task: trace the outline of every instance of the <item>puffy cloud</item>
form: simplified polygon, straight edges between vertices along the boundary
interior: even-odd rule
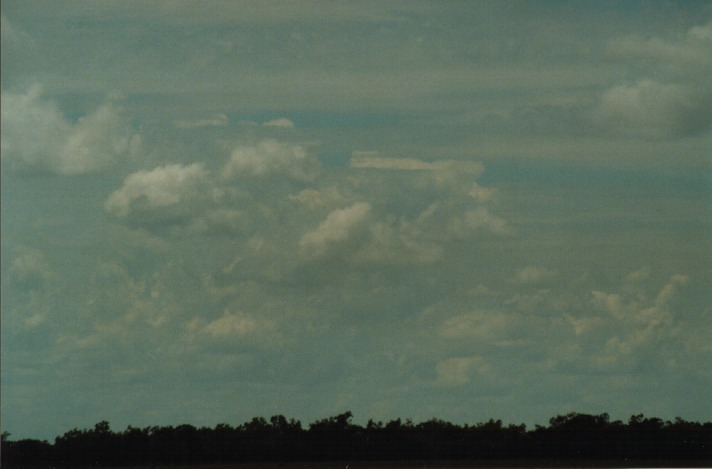
[[[10,274],[14,282],[27,288],[37,288],[41,286],[54,275],[53,271],[43,253],[34,249],[25,249],[22,253],[15,258],[10,267]]]
[[[494,193],[494,189],[484,187],[477,184],[478,183],[473,183],[468,195],[473,199],[480,202],[488,202],[492,197]]]
[[[703,25],[691,27],[686,34],[674,39],[665,39],[658,37],[654,37],[647,39],[637,36],[632,36],[614,39],[607,44],[606,51],[609,57],[614,59],[635,60],[678,74],[693,75],[709,68],[712,64],[712,22]]]
[[[331,212],[321,224],[314,230],[306,233],[302,236],[299,242],[300,246],[312,256],[320,257],[325,255],[340,247],[344,247],[353,236],[356,231],[362,226],[368,215],[371,209],[371,205],[364,202],[358,202],[351,206],[343,209],[337,209]]]
[[[422,228],[417,223],[412,223],[402,219],[398,224],[383,222],[374,223],[369,229],[369,238],[353,256],[353,260],[360,263],[389,264],[431,263],[440,260],[443,254],[443,247],[439,244],[427,239],[422,232]]]
[[[604,93],[596,112],[597,120],[614,134],[640,136],[649,138],[682,137],[696,135],[708,130],[712,124],[712,92],[695,90],[686,86],[674,84],[662,84],[645,78],[633,85],[620,85],[611,88]]]
[[[436,370],[438,383],[447,386],[454,386],[466,384],[471,381],[473,375],[481,375],[486,374],[489,370],[489,366],[484,358],[476,355],[471,357],[454,357],[443,360],[436,365]]]
[[[186,166],[179,164],[172,164],[158,167],[148,171],[139,171],[128,176],[124,181],[121,188],[111,193],[105,204],[105,208],[108,213],[119,218],[126,218],[131,216],[146,217],[153,217],[160,222],[170,221],[186,215],[186,208],[183,204],[206,197],[208,173],[201,164],[196,163]]]
[[[226,179],[248,176],[265,176],[273,173],[286,174],[298,180],[310,179],[309,162],[306,150],[300,145],[294,145],[280,142],[272,139],[267,139],[254,146],[240,146],[234,149],[229,160],[224,166],[222,176]]]
[[[484,312],[479,312],[475,313],[471,313],[454,316],[443,322],[439,328],[438,334],[447,338],[486,338],[489,334],[492,328],[498,328],[506,324],[506,318],[501,315],[494,315]]]
[[[73,123],[66,119],[54,102],[43,98],[41,89],[35,85],[24,94],[2,93],[2,154],[3,162],[13,169],[19,171],[51,172],[70,175],[94,172],[108,167],[137,149],[140,139],[133,135],[113,104],[104,104],[92,113],[80,118],[77,122]]]
[[[334,205],[343,201],[344,197],[341,195],[336,187],[331,186],[321,190],[311,189],[305,189],[294,195],[289,195],[289,199],[305,205],[314,210]]]
[[[528,266],[518,269],[514,278],[509,281],[518,284],[537,284],[552,278],[556,275],[556,272],[541,267],[531,266]]]
[[[455,238],[463,239],[471,236],[473,232],[484,231],[489,231],[489,232],[502,235],[511,233],[511,228],[505,220],[492,214],[486,207],[481,206],[473,210],[469,210],[459,216],[453,217],[450,223],[450,231]]]
[[[594,355],[591,361],[595,366],[607,368],[632,365],[645,358],[646,351],[658,353],[648,350],[658,344],[673,340],[679,326],[676,321],[675,314],[670,307],[670,302],[681,286],[685,285],[689,280],[686,275],[676,274],[660,290],[653,298],[646,294],[637,286],[629,284],[623,286],[620,293],[607,293],[599,291],[592,292],[593,303],[609,314],[615,321],[604,321],[591,318],[586,322],[577,321],[571,322],[579,335],[582,331],[591,332],[605,324],[610,335],[599,352]],[[628,282],[640,282],[639,275],[631,275]]]
[[[32,43],[32,39],[27,32],[17,26],[4,14],[0,14],[0,28],[3,47],[18,47],[23,45]]]
[[[226,309],[220,317],[212,320],[207,320],[202,317],[196,317],[188,321],[185,325],[188,339],[194,339],[200,341],[210,340],[224,341],[228,343],[272,345],[283,343],[283,338],[278,330],[274,321],[241,312],[233,312]]]
[[[226,311],[223,316],[207,324],[203,327],[202,331],[214,337],[239,336],[244,336],[253,334],[257,331],[258,325],[257,321],[252,317],[242,314],[231,313]]]

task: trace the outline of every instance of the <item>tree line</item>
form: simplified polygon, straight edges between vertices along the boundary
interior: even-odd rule
[[[527,429],[525,425],[504,425],[501,420],[492,420],[474,425],[458,425],[434,418],[417,424],[397,418],[386,423],[369,420],[366,426],[354,425],[351,411],[314,422],[304,429],[300,421],[277,415],[270,418],[257,417],[238,426],[219,424],[213,428],[185,425],[138,428],[131,426],[120,432],[112,431],[107,421],[98,422],[93,429],[73,429],[55,438],[54,443],[29,439],[12,441],[3,433],[2,468],[53,468],[235,463],[244,462],[363,461],[435,461],[515,459],[539,459],[619,461],[677,461],[712,463],[712,422],[703,423],[686,421],[680,418],[670,422],[635,414],[626,422],[610,420],[608,414],[595,415],[572,413],[551,418],[548,425]]]

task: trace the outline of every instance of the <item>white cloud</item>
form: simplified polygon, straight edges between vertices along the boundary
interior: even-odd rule
[[[474,375],[481,375],[486,374],[489,370],[489,366],[484,358],[476,355],[471,357],[454,357],[443,360],[436,365],[437,378],[439,383],[446,386],[454,386],[466,384],[471,381]]]
[[[32,45],[33,41],[29,34],[21,28],[17,27],[5,14],[0,14],[0,29],[3,48],[9,47],[18,48],[24,45]]]
[[[545,268],[533,266],[527,266],[519,269],[517,271],[514,278],[510,280],[512,283],[521,284],[537,284],[550,279],[556,276],[556,272],[550,270]]]
[[[475,339],[483,341],[500,341],[507,338],[516,328],[519,321],[516,317],[506,313],[490,311],[474,311],[476,312],[467,313],[454,316],[447,319],[438,327],[438,335],[445,338],[452,339]]]
[[[265,176],[273,173],[286,174],[298,180],[310,178],[308,165],[310,164],[306,151],[303,146],[284,143],[275,140],[269,139],[261,142],[255,146],[240,146],[234,149],[229,160],[225,165],[222,172],[222,177],[226,179],[248,176]]]
[[[631,36],[615,39],[609,42],[606,49],[608,56],[612,58],[626,60],[637,60],[661,70],[666,70],[678,74],[695,75],[712,66],[712,22],[703,25],[690,28],[685,35],[671,39],[656,37],[645,39],[639,36]]]
[[[214,337],[239,336],[254,335],[258,328],[258,324],[255,319],[247,315],[239,313],[231,313],[226,311],[223,316],[207,324],[203,327],[202,331]]]
[[[220,317],[212,320],[207,320],[202,317],[194,317],[184,324],[189,339],[206,340],[223,340],[229,343],[235,342],[268,345],[282,344],[283,340],[282,334],[278,330],[274,321],[241,312],[233,312],[226,309]]]
[[[571,322],[578,334],[595,330],[594,326],[605,324],[610,335],[603,347],[591,360],[594,365],[605,368],[632,365],[643,359],[647,353],[659,353],[660,351],[650,349],[663,342],[673,340],[679,326],[676,320],[676,314],[670,308],[670,302],[681,286],[685,285],[689,280],[686,275],[678,274],[672,276],[667,284],[652,298],[644,293],[639,285],[639,276],[635,273],[628,280],[636,284],[623,285],[620,293],[607,293],[595,290],[592,294],[594,304],[606,311],[614,321],[600,321],[592,318],[586,322],[577,321]]]
[[[10,273],[14,281],[29,288],[39,287],[48,280],[53,277],[54,273],[43,253],[34,249],[23,249],[21,254],[13,261],[10,267]]]
[[[655,302],[655,308],[661,308],[665,307],[680,287],[685,285],[689,281],[689,277],[681,274],[677,274],[672,276],[669,283],[664,286],[657,296]]]
[[[471,188],[468,194],[471,198],[479,202],[485,203],[489,201],[492,197],[494,193],[494,189],[484,187],[477,184],[478,183],[473,183]]]
[[[330,186],[321,190],[311,189],[305,189],[301,191],[296,195],[289,195],[289,199],[305,205],[314,210],[324,208],[342,202],[344,198],[335,186]]]
[[[595,115],[598,121],[614,134],[625,136],[638,136],[650,138],[681,137],[695,135],[708,130],[712,124],[712,93],[693,89],[682,85],[672,84],[662,84],[648,79],[644,79],[632,85],[621,85],[610,88],[602,96]]]
[[[294,123],[290,120],[286,118],[280,118],[265,122],[263,125],[269,127],[273,127],[290,129],[294,129],[295,127]]]
[[[368,215],[371,209],[370,204],[363,202],[359,202],[347,208],[333,210],[317,228],[304,234],[299,241],[300,246],[304,249],[311,255],[318,257],[322,256],[339,247],[345,246],[356,231],[362,226]]]
[[[376,152],[370,152],[356,151],[352,153],[351,163],[351,167],[361,169],[379,169],[392,170],[415,171],[440,171],[463,172],[473,177],[478,177],[484,170],[484,164],[477,162],[450,160],[442,160],[431,162],[408,158],[394,158],[378,157]]]
[[[229,122],[227,115],[220,113],[209,117],[194,119],[182,119],[174,121],[175,128],[187,129],[216,126],[221,127],[227,126]]]
[[[42,98],[41,88],[34,86],[24,94],[2,93],[2,160],[14,170],[25,171],[51,172],[68,175],[89,173],[105,169],[137,149],[138,138],[132,135],[120,114],[113,104],[105,104],[93,112],[81,118],[75,123],[68,121],[53,101]]]
[[[135,212],[143,215],[152,213],[158,217],[157,209],[163,209],[176,206],[181,203],[201,197],[204,192],[208,174],[201,164],[196,163],[187,166],[176,164],[161,166],[149,171],[139,171],[128,176],[124,181],[121,188],[111,193],[105,204],[105,208],[108,213],[120,218],[125,218]]]
[[[402,220],[396,226],[382,221],[375,223],[369,228],[369,235],[368,242],[363,244],[359,250],[354,253],[353,260],[359,262],[377,264],[391,264],[432,263],[441,259],[443,254],[443,247],[431,240],[425,240],[420,228],[417,224]]]
[[[488,231],[492,233],[503,235],[511,233],[511,228],[505,220],[490,213],[487,208],[482,206],[468,211],[461,215],[453,217],[450,222],[450,233],[456,238],[461,239],[470,237],[474,232],[483,231]]]

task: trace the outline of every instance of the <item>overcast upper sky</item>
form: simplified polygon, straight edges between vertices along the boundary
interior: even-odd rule
[[[131,426],[240,424],[253,417],[280,414],[309,422],[351,410],[356,421],[442,418],[459,424],[495,419],[532,425],[566,412],[607,413],[617,420],[639,413],[666,419],[712,420],[712,82],[712,7],[709,2],[419,1],[50,1],[2,0],[2,429],[16,438],[48,438],[107,419],[116,431]]]

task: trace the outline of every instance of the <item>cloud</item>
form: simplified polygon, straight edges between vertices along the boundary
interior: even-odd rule
[[[709,130],[712,123],[712,91],[699,91],[686,86],[674,84],[662,84],[648,79],[644,79],[632,85],[618,85],[607,90],[601,97],[595,116],[599,123],[615,135],[644,137],[649,138],[684,137],[697,135]]]
[[[443,360],[436,365],[436,370],[438,383],[447,386],[454,386],[466,384],[470,382],[474,375],[481,375],[486,374],[489,370],[489,366],[484,358],[477,356],[470,357],[454,357]]]
[[[676,74],[687,75],[687,79],[712,67],[712,21],[704,25],[696,26],[689,29],[686,34],[672,39],[667,39],[656,37],[645,39],[639,36],[630,36],[611,40],[606,47],[606,52],[609,58],[629,61],[634,60],[651,67]]]
[[[217,338],[246,336],[255,335],[261,325],[253,317],[240,313],[231,313],[226,310],[223,316],[208,323],[202,329],[203,332]]]
[[[188,120],[183,119],[174,121],[175,127],[181,129],[189,129],[215,126],[220,127],[228,126],[229,120],[226,114],[220,113],[213,116],[204,118]]]
[[[466,339],[499,343],[513,338],[513,334],[518,334],[518,328],[521,323],[521,319],[514,315],[507,313],[495,311],[474,311],[474,312],[456,315],[449,318],[442,322],[438,327],[438,335],[445,338],[462,340]]]
[[[470,237],[474,232],[488,231],[495,234],[504,235],[510,234],[512,230],[509,225],[505,220],[490,213],[487,207],[477,207],[476,209],[467,211],[460,216],[452,217],[449,228],[452,236],[458,239],[462,239]]]
[[[45,282],[53,277],[54,273],[44,255],[41,251],[34,249],[23,249],[21,254],[15,258],[10,267],[10,274],[13,281],[26,288],[40,288]]]
[[[304,234],[299,241],[300,246],[311,256],[320,257],[344,247],[353,239],[354,235],[363,224],[367,217],[371,209],[371,205],[364,202],[359,202],[347,208],[333,210],[317,228]]]
[[[712,22],[689,29],[686,33],[672,38],[654,37],[646,39],[636,36],[613,39],[606,45],[606,52],[609,58],[620,61],[633,70],[642,77],[633,83],[613,86],[604,92],[594,113],[596,121],[614,135],[660,139],[696,136],[709,131],[712,126],[712,87],[708,78],[712,72]]]
[[[290,120],[286,118],[278,118],[280,119],[271,120],[264,123],[263,125],[269,127],[273,127],[290,129],[294,129],[295,127],[294,123]]]
[[[556,272],[541,267],[531,266],[527,266],[519,269],[517,271],[514,278],[510,279],[510,282],[522,285],[529,284],[537,284],[550,279],[556,276]]]
[[[294,195],[289,194],[289,199],[305,205],[311,209],[316,210],[331,206],[335,204],[343,202],[344,198],[335,186],[331,186],[321,190],[311,189],[305,189]]]
[[[239,146],[232,151],[229,161],[224,166],[221,174],[223,178],[230,179],[248,176],[265,176],[276,173],[288,175],[293,178],[299,180],[310,179],[310,161],[304,148],[300,145],[294,145],[280,142],[272,139],[267,139],[254,146]]]
[[[390,221],[374,223],[369,229],[367,242],[363,243],[358,251],[354,253],[353,260],[359,263],[382,264],[413,264],[432,263],[442,259],[444,247],[423,235],[422,229],[417,222],[413,223],[406,220],[400,220],[397,224]]]
[[[184,335],[183,339],[186,346],[192,344],[211,347],[218,343],[231,348],[255,347],[268,347],[280,345],[284,345],[285,339],[274,320],[252,314],[248,314],[240,311],[235,312],[226,307],[221,316],[211,319],[199,316],[190,319],[184,323]],[[234,355],[234,350],[222,354],[224,358]]]
[[[186,204],[205,197],[208,179],[208,173],[201,164],[195,163],[187,166],[179,164],[170,164],[147,171],[139,171],[126,177],[121,188],[110,194],[105,204],[105,208],[108,213],[118,218],[138,217],[144,221],[161,223],[177,219],[187,215],[188,208]]]
[[[644,294],[639,285],[640,279],[638,275],[629,276],[629,284],[623,286],[620,293],[607,293],[600,291],[592,291],[592,297],[594,304],[609,314],[613,321],[600,321],[590,320],[584,323],[579,321],[572,323],[578,334],[599,329],[604,325],[610,335],[598,353],[594,354],[591,361],[596,367],[611,368],[623,366],[632,366],[645,359],[646,355],[655,355],[659,352],[651,348],[673,341],[678,327],[675,313],[670,307],[670,302],[676,294],[690,279],[685,275],[675,274],[654,297]]]
[[[0,31],[3,48],[4,53],[6,47],[17,48],[28,45],[32,45],[33,41],[30,35],[25,31],[17,26],[4,14],[0,14]]]
[[[12,169],[21,172],[49,172],[68,175],[96,172],[111,166],[136,151],[140,141],[137,136],[132,135],[127,125],[114,105],[110,103],[101,106],[93,112],[72,123],[64,117],[54,102],[43,98],[40,86],[33,86],[25,94],[2,93],[2,161]]]
[[[478,162],[447,160],[428,162],[420,160],[407,158],[387,158],[375,156],[376,152],[367,152],[357,151],[353,153],[351,160],[351,167],[362,169],[377,169],[411,171],[451,171],[464,172],[475,177],[481,175],[484,170],[484,165]]]

